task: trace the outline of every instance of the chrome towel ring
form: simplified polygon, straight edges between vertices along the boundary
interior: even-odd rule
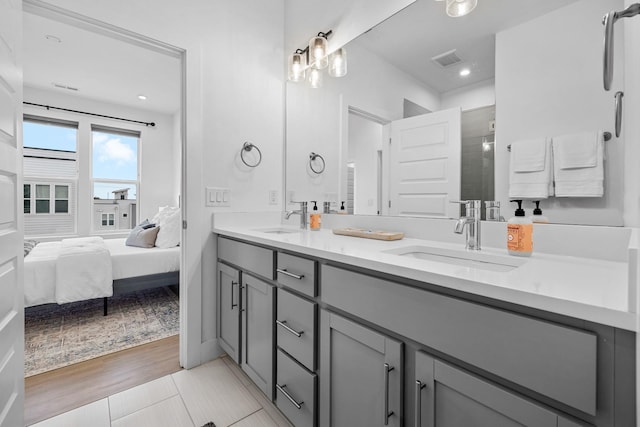
[[[317,153],[311,152],[309,156],[309,164],[310,168],[314,173],[319,174],[323,173],[325,169],[325,161],[323,157]],[[321,161],[317,162],[318,158]]]
[[[256,167],[261,163],[262,159],[262,155],[260,150],[257,146],[252,143],[248,141],[244,142],[244,143],[240,152],[240,156],[243,163],[247,166],[252,168]],[[250,163],[245,160],[245,152],[251,152],[254,148],[258,153],[258,159],[254,164]]]

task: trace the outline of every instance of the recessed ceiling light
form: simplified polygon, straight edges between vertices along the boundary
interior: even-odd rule
[[[470,69],[466,68],[460,70],[459,74],[461,77],[465,77],[469,75],[470,75]]]
[[[138,99],[142,100],[146,100],[148,98],[145,95],[141,94],[139,96],[138,94]]]
[[[62,41],[59,37],[52,35],[46,35],[45,38],[49,41],[56,43],[61,43]]]

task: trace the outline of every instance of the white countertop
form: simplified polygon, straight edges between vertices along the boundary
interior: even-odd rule
[[[422,239],[410,238],[394,241],[384,241],[336,235],[329,228],[317,231],[303,230],[276,224],[272,227],[289,228],[298,232],[284,234],[264,233],[261,229],[269,228],[262,218],[260,222],[214,221],[213,232],[219,234],[346,264],[429,283],[440,286],[577,318],[633,331],[637,331],[637,315],[630,311],[630,297],[635,293],[630,291],[631,274],[628,262],[541,253],[534,253],[528,258],[510,257],[505,249],[483,247],[482,253],[511,258],[524,259],[524,265],[507,272],[496,272],[464,265],[452,265],[448,263],[423,260],[383,252],[392,249],[414,246],[461,250],[461,244]]]

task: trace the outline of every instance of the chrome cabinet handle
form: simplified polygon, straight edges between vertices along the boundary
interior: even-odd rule
[[[293,273],[288,272],[286,269],[279,269],[279,268],[275,271],[278,273],[280,273],[293,278],[300,280],[304,278],[304,275],[297,275]]]
[[[276,384],[276,388],[299,410],[300,410],[304,402],[298,402],[285,390],[286,386],[287,385],[282,385]]]
[[[238,306],[238,304],[234,304],[234,285],[236,286],[240,283],[232,281],[231,286],[231,310],[233,310],[233,308]]]
[[[417,380],[415,382],[415,403],[414,401],[415,407],[415,427],[421,427],[422,423],[421,422],[421,395],[422,389],[426,387],[426,384],[423,384],[421,381]]]
[[[616,12],[612,11],[604,15],[602,23],[605,27],[603,48],[604,46],[603,59],[603,86],[606,91],[610,90],[613,77],[613,60],[614,38],[614,25],[617,19]]]
[[[384,421],[384,425],[388,425],[390,416],[394,415],[393,411],[389,412],[389,372],[395,369],[387,363],[384,363]]]
[[[622,117],[623,108],[622,107],[622,98],[625,94],[621,91],[617,91],[614,97],[615,99],[615,137],[619,137],[621,133]]]
[[[299,338],[301,337],[304,332],[305,331],[299,331],[301,332],[296,331],[287,325],[285,321],[276,320],[276,324],[282,327],[287,331],[296,336]]]

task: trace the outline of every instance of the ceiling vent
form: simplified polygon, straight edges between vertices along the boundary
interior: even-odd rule
[[[54,87],[62,89],[70,90],[71,91],[78,91],[79,89],[75,87],[73,87],[58,83],[52,83]]]
[[[450,67],[451,66],[462,62],[461,58],[456,54],[456,49],[449,51],[433,57],[431,59],[439,65],[444,68]]]

